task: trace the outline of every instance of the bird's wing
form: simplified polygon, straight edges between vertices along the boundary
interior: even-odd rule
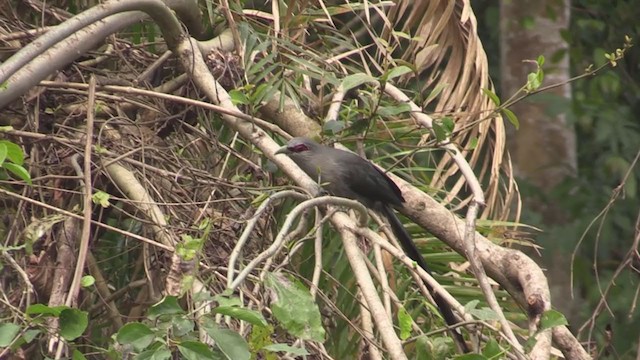
[[[346,168],[344,173],[350,180],[347,184],[353,192],[362,197],[372,202],[380,202],[394,206],[400,206],[404,200],[401,190],[398,187],[385,173],[368,161],[354,154],[350,154],[345,162]]]

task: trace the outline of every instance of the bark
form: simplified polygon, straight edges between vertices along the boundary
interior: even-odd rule
[[[501,80],[502,97],[507,98],[525,84],[529,72],[535,71],[535,65],[522,60],[534,60],[540,55],[546,56],[544,85],[568,81],[570,76],[568,55],[563,56],[557,61],[551,61],[559,51],[565,51],[567,47],[559,32],[569,26],[569,0],[560,1],[552,0],[539,1],[523,0],[501,1]],[[551,189],[567,177],[575,176],[577,171],[576,144],[575,132],[572,125],[568,123],[565,112],[551,113],[557,107],[545,100],[548,96],[533,96],[511,107],[520,120],[520,128],[517,132],[511,126],[508,138],[508,145],[518,175],[544,191]],[[567,85],[550,91],[561,100],[569,100],[571,96],[571,86]]]
[[[544,93],[527,98],[511,107],[520,120],[520,128],[516,131],[513,126],[508,126],[507,145],[513,160],[516,176],[538,189],[541,196],[525,196],[526,208],[532,209],[542,215],[543,222],[540,226],[543,230],[551,225],[561,224],[569,220],[556,202],[545,200],[545,195],[565,179],[577,176],[576,136],[573,126],[567,119],[567,112],[572,91],[569,84]],[[570,77],[568,46],[562,38],[560,31],[569,27],[570,1],[545,0],[541,1],[525,0],[501,1],[500,10],[501,84],[502,98],[507,99],[526,83],[527,74],[536,70],[535,64],[522,60],[533,60],[543,54],[546,60],[543,68],[545,72],[544,85],[566,82]],[[555,299],[572,299],[570,283],[570,272],[564,253],[551,254],[546,261],[549,270],[550,288]],[[577,301],[562,301],[554,303],[570,320],[578,309]],[[566,51],[562,57],[556,56],[562,51]],[[560,112],[562,104],[567,104]]]

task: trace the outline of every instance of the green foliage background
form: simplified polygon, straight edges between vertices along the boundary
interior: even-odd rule
[[[572,99],[569,103],[552,95],[542,94],[536,96],[535,101],[543,102],[550,113],[564,112],[575,127],[578,149],[578,178],[569,179],[545,196],[537,189],[519,180],[524,198],[537,198],[560,205],[568,220],[564,225],[545,225],[541,215],[534,212],[525,204],[523,222],[538,226],[544,230],[536,239],[544,247],[543,258],[549,258],[559,252],[569,260],[575,249],[575,264],[565,270],[574,272],[574,290],[578,299],[583,298],[579,319],[571,324],[574,332],[591,316],[613,274],[631,245],[637,231],[639,166],[632,164],[640,149],[640,49],[634,45],[616,68],[605,69],[600,75],[572,82]],[[640,33],[640,9],[635,1],[604,2],[593,0],[578,0],[571,3],[571,27],[561,34],[568,44],[572,76],[581,75],[591,63],[595,68],[608,61],[603,54],[612,52],[623,43],[625,35],[632,37],[635,44]],[[605,310],[597,320],[594,335],[600,350],[626,357],[636,350],[640,331],[640,313],[632,307],[640,282],[637,262],[623,271],[607,301],[612,313]],[[472,3],[479,20],[479,32],[488,55],[492,78],[495,84],[500,84],[499,35],[499,7],[497,3],[483,0]],[[602,218],[597,217],[607,206],[617,187],[622,184],[622,192]],[[603,349],[607,324],[613,328],[613,346]],[[498,90],[501,98],[510,96]],[[584,232],[583,244],[578,244]],[[597,261],[597,274],[593,269]],[[583,339],[588,335],[583,331]]]

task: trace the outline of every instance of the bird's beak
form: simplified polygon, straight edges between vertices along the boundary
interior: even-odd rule
[[[281,147],[275,152],[276,156],[278,154],[287,154],[288,152],[287,146],[286,145]]]

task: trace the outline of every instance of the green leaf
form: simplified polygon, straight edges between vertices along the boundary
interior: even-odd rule
[[[162,344],[156,348],[143,351],[133,359],[137,360],[164,360],[171,359],[171,353],[165,344]]]
[[[498,359],[502,358],[502,355],[504,355],[505,351],[501,349],[498,343],[494,338],[490,338],[482,350],[482,354],[486,357],[490,359]]]
[[[544,79],[544,71],[541,69],[539,69],[536,74],[537,80],[540,85],[541,85]]]
[[[72,355],[72,360],[85,360],[87,359],[79,350],[75,349],[74,348]]]
[[[535,336],[530,336],[525,342],[523,347],[524,347],[525,352],[528,353],[531,351],[536,344],[537,342],[537,340]]]
[[[434,121],[432,127],[433,125],[433,130],[437,141],[439,142],[443,141],[447,138],[447,134],[443,127],[441,125]]]
[[[467,149],[472,150],[476,149],[478,144],[478,138],[474,136],[470,138],[469,142],[466,147]]]
[[[63,310],[70,309],[68,306],[62,306],[50,307],[46,305],[42,304],[34,304],[29,306],[26,310],[26,314],[31,315],[38,315],[53,316],[58,317]]]
[[[568,325],[567,319],[565,318],[563,314],[555,310],[546,310],[542,315],[540,322],[540,327],[539,331],[541,331],[552,328],[557,326],[561,326]]]
[[[331,120],[323,124],[323,132],[332,135],[338,133],[344,129],[345,125],[344,121]]]
[[[476,317],[480,320],[498,320],[499,318],[497,314],[491,309],[487,307],[479,309],[474,309],[470,311],[471,314]]]
[[[167,296],[159,302],[151,307],[148,312],[148,319],[154,320],[158,317],[162,315],[167,315],[184,314],[185,312],[179,304],[175,296]]]
[[[291,346],[287,344],[272,344],[270,345],[265,346],[261,349],[264,349],[273,352],[285,352],[290,353],[297,356],[304,356],[309,355],[309,353],[306,349],[297,347]]]
[[[484,356],[479,354],[462,354],[464,355],[456,356],[455,359],[458,360],[488,360],[487,357]]]
[[[22,148],[18,145],[12,142],[5,140],[0,140],[0,144],[4,144],[7,149],[7,158],[12,162],[17,165],[23,165],[24,161],[24,154]]]
[[[248,105],[251,103],[248,97],[245,93],[246,92],[236,89],[232,89],[234,90],[229,91],[229,93],[231,100],[234,105]]]
[[[108,148],[104,147],[99,144],[94,144],[94,146],[93,147],[95,152],[99,154],[105,154],[108,152]]]
[[[216,323],[209,319],[204,322],[203,326],[208,335],[213,339],[218,347],[227,358],[233,360],[249,360],[251,356],[248,345],[244,338],[234,331],[229,329],[222,329],[218,327]]]
[[[412,39],[410,35],[404,32],[398,31],[393,31],[392,33],[400,38],[407,39],[407,40],[411,40]]]
[[[20,326],[12,323],[0,323],[0,347],[6,347],[10,345],[14,340],[20,331]]]
[[[539,88],[541,84],[538,71],[534,73],[529,73],[527,77],[527,80],[526,89],[529,93],[530,92]]]
[[[390,70],[385,74],[382,76],[381,80],[384,82],[388,81],[392,79],[403,75],[409,73],[413,72],[413,71],[410,67],[403,65],[401,65]]]
[[[427,337],[425,335],[421,335],[416,338],[416,360],[431,360],[433,359],[432,354]]]
[[[401,103],[393,106],[382,106],[377,109],[377,114],[383,117],[387,117],[394,116],[407,112],[411,111],[411,107],[409,104],[405,103]]]
[[[102,191],[96,191],[92,196],[92,200],[94,204],[98,204],[102,206],[104,208],[108,208],[110,205],[110,201],[109,203],[110,198],[110,194],[107,193]]]
[[[146,325],[141,323],[133,322],[132,323],[128,323],[121,327],[116,336],[116,341],[121,344],[126,345],[130,345],[137,351],[141,351],[147,348],[155,339],[155,333]]]
[[[254,325],[267,326],[268,324],[265,318],[259,312],[249,309],[233,306],[220,306],[213,309],[212,313],[217,313],[237,319],[245,321]]]
[[[187,261],[193,260],[202,250],[204,243],[204,238],[195,238],[186,234],[182,234],[182,241],[176,245],[176,251],[179,256],[183,259]]]
[[[507,117],[509,121],[516,129],[517,131],[519,128],[519,121],[517,117],[511,110],[505,108],[501,110]]]
[[[454,129],[455,125],[453,121],[450,117],[446,117],[439,119],[435,119],[433,122],[433,128],[436,138],[439,142],[445,140],[450,137]]]
[[[0,167],[1,167],[5,160],[7,156],[8,150],[6,144],[0,142]]]
[[[94,277],[90,275],[85,275],[87,276],[83,276],[81,280],[81,286],[86,288],[91,286],[95,283],[95,279]]]
[[[3,164],[3,167],[30,185],[33,184],[31,180],[30,175],[26,169],[20,165],[18,165],[11,163],[7,162]]]
[[[536,62],[537,62],[538,66],[541,67],[544,65],[545,61],[545,57],[543,55],[539,55]]]
[[[35,339],[40,333],[41,335],[41,331],[37,329],[29,329],[24,332],[22,336],[24,340],[27,343],[29,343]]]
[[[435,360],[452,358],[452,353],[451,351],[453,347],[452,340],[442,337],[428,337],[425,335],[421,335],[416,338],[416,360]]]
[[[82,335],[86,329],[88,325],[88,313],[77,309],[70,308],[62,311],[59,318],[60,324],[60,328],[59,333],[65,340],[70,341],[74,340]]]
[[[448,86],[448,84],[444,83],[439,83],[439,84],[435,86],[433,90],[430,93],[425,101],[425,105],[429,103],[439,95],[442,91],[442,90]]]
[[[342,90],[346,92],[351,89],[355,88],[367,83],[373,82],[377,82],[377,80],[371,76],[363,73],[356,73],[358,74],[347,75],[342,81]]]
[[[467,313],[477,308],[478,303],[479,305],[479,300],[470,300],[464,307],[466,313],[467,311]]]
[[[440,119],[441,123],[447,132],[449,137],[453,132],[455,127],[455,124],[452,118],[450,117],[442,117],[444,118]]]
[[[188,334],[194,330],[195,326],[194,321],[189,318],[185,316],[177,316],[173,317],[171,322],[174,336],[184,336]]]
[[[411,317],[404,307],[400,307],[397,314],[399,327],[400,327],[400,337],[403,341],[407,339],[411,336],[412,324],[412,319]]]
[[[224,294],[219,294],[214,296],[213,298],[221,307],[230,306],[242,307],[244,305],[243,304],[239,297],[235,296],[231,296],[231,294],[229,293],[222,293]]]
[[[268,273],[266,277],[265,286],[275,292],[276,298],[271,307],[274,316],[287,331],[295,336],[305,340],[324,341],[325,331],[322,326],[319,308],[310,295],[308,290],[301,284],[280,274]]]
[[[213,351],[209,349],[209,346],[201,342],[193,341],[184,341],[178,345],[178,349],[182,355],[184,359],[189,360],[217,360],[222,359],[221,357],[216,355]]]
[[[248,339],[247,339],[253,349],[260,349],[266,346],[273,344],[272,335],[274,332],[273,326],[262,326],[256,325],[258,326],[252,326]]]
[[[492,91],[488,89],[483,88],[482,90],[492,101],[496,106],[500,106],[501,102],[498,96]]]

